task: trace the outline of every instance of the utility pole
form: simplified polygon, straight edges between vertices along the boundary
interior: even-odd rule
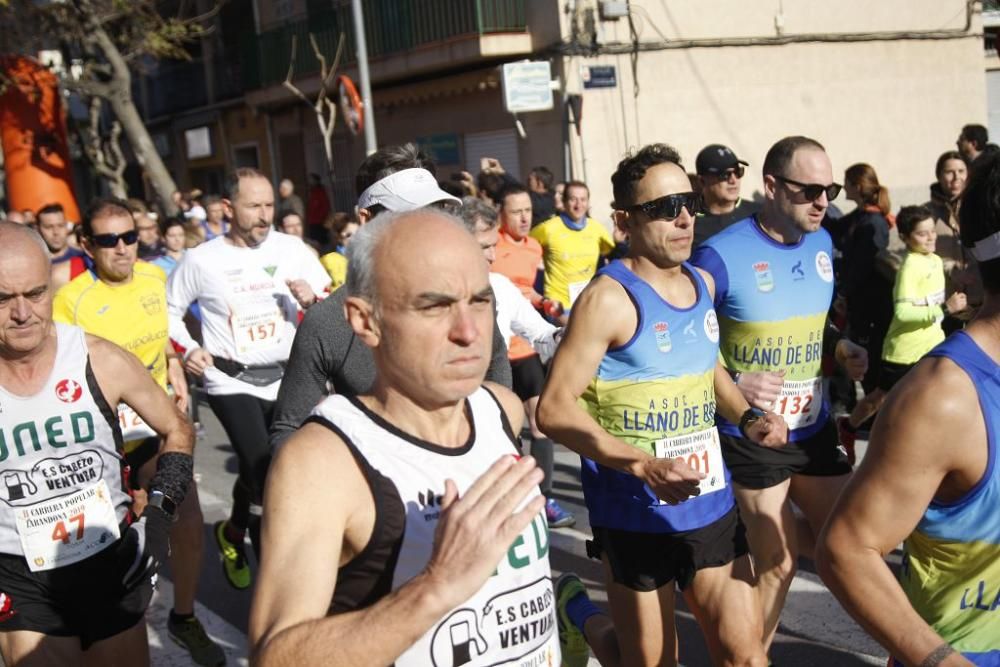
[[[352,0],[352,9],[357,51],[356,55],[361,89],[363,112],[363,122],[366,150],[366,155],[370,155],[376,151],[377,147],[372,99],[364,22],[361,0]]]

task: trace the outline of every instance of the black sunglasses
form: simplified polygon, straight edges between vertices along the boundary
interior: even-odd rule
[[[680,215],[682,208],[686,208],[692,217],[701,211],[701,198],[697,193],[687,192],[668,195],[642,203],[633,205],[625,208],[626,212],[641,211],[652,219],[661,219],[668,220],[676,218]]]
[[[778,175],[774,175],[776,179],[784,183],[798,186],[802,188],[802,192],[808,201],[812,202],[817,200],[821,195],[825,193],[828,201],[832,201],[838,196],[841,191],[843,186],[836,183],[832,183],[828,185],[803,183]]]
[[[93,242],[99,247],[107,249],[115,248],[121,239],[127,245],[135,244],[138,240],[139,236],[139,232],[135,230],[131,230],[120,234],[115,233],[95,234],[90,237]]]
[[[742,179],[745,174],[745,168],[741,165],[737,166],[719,173],[710,174],[721,181],[729,181],[731,176],[735,176],[736,179]]]

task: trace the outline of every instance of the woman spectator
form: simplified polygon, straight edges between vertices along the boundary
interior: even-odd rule
[[[186,250],[187,235],[185,222],[178,218],[167,218],[161,226],[163,254],[150,261],[163,268],[168,277],[180,261]]]
[[[327,221],[331,243],[333,250],[320,257],[320,262],[330,275],[332,282],[330,288],[331,292],[339,287],[345,282],[347,266],[346,249],[350,239],[359,228],[359,224],[347,214],[342,212],[338,212],[331,215]]]
[[[962,328],[982,302],[983,292],[974,260],[963,247],[960,240],[958,218],[962,194],[966,185],[969,169],[962,155],[956,151],[947,151],[938,158],[936,168],[937,181],[930,187],[931,200],[925,204],[934,214],[937,239],[937,254],[942,257],[946,279],[946,295],[950,296],[957,292],[965,292],[969,306],[958,312],[950,312],[941,325],[947,334]]]
[[[862,381],[866,395],[875,390],[880,370],[883,342],[893,315],[892,289],[894,280],[877,269],[879,258],[887,252],[890,226],[894,223],[890,215],[890,202],[888,190],[880,184],[875,170],[869,164],[857,163],[846,170],[844,179],[846,196],[857,204],[856,209],[842,218],[843,240],[842,279],[838,289],[845,302],[849,338],[867,349],[869,362],[868,371]]]

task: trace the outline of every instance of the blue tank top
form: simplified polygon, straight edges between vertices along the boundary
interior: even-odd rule
[[[951,503],[932,502],[911,535],[904,541],[905,556],[899,582],[917,613],[949,644],[976,665],[1000,666],[1000,471],[997,466],[997,438],[1000,433],[1000,368],[965,332],[957,332],[930,352],[927,356],[948,358],[964,370],[975,386],[986,425],[988,452],[987,466],[982,479],[963,497]]]
[[[829,410],[821,377],[822,343],[826,320],[833,294],[832,242],[826,229],[804,234],[797,244],[787,245],[777,242],[764,232],[753,216],[736,223],[703,243],[693,254],[691,262],[711,273],[716,283],[715,307],[718,313],[721,332],[721,352],[724,365],[733,372],[785,371],[784,386],[774,409],[789,423],[789,441],[804,440],[819,431],[829,419]],[[738,426],[719,417],[719,430],[728,435],[739,436]]]
[[[693,279],[698,296],[694,305],[683,310],[670,305],[648,284],[617,260],[597,272],[620,283],[635,305],[638,322],[635,333],[625,345],[607,350],[592,381],[580,398],[581,404],[609,434],[656,457],[683,458],[688,465],[708,475],[700,484],[702,494],[675,506],[663,504],[647,486],[635,476],[608,468],[588,459],[582,458],[582,484],[592,526],[653,533],[674,533],[697,529],[714,522],[732,509],[734,502],[729,472],[723,463],[715,421],[714,371],[718,356],[719,327],[706,284],[696,269],[685,263],[682,269]]]

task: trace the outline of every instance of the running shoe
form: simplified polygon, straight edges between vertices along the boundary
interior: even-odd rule
[[[856,461],[855,443],[857,435],[856,429],[851,427],[848,416],[841,416],[836,419],[839,442],[846,452],[848,463],[853,467]]]
[[[222,648],[218,645],[208,636],[199,620],[193,617],[176,623],[171,617],[167,623],[169,637],[176,643],[189,652],[194,663],[203,667],[223,667],[226,663],[226,658]]]
[[[555,500],[550,498],[546,501],[545,512],[549,528],[557,528],[570,527],[575,524],[575,516],[563,509]]]
[[[589,661],[590,651],[582,630],[576,627],[569,618],[566,608],[569,601],[578,595],[587,595],[585,586],[578,576],[572,573],[564,573],[556,581],[555,588],[558,632],[562,658],[562,666],[567,667],[586,667]]]
[[[224,574],[230,585],[239,590],[247,589],[251,582],[251,574],[245,551],[244,545],[231,542],[225,537],[225,520],[214,523],[214,534],[221,555]]]

